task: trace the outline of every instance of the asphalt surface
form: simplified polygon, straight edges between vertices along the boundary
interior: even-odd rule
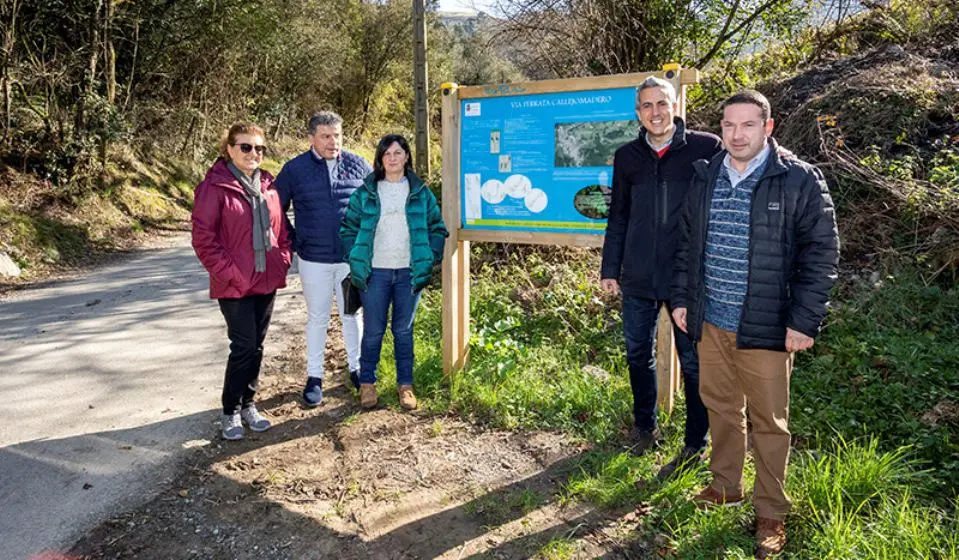
[[[46,551],[65,550],[94,526],[118,513],[148,501],[171,480],[190,447],[207,444],[218,436],[219,399],[228,347],[224,322],[215,301],[208,299],[208,279],[189,245],[189,235],[178,235],[171,248],[139,252],[78,279],[13,292],[0,299],[0,559],[24,559]],[[274,330],[295,290],[287,289],[279,294],[274,310]]]

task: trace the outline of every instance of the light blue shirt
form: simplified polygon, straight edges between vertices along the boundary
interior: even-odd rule
[[[735,190],[737,185],[744,179],[749,176],[755,171],[765,165],[769,155],[771,148],[767,145],[760,153],[751,160],[741,174],[733,167],[730,155],[727,153],[723,161],[724,166],[728,172],[728,176],[731,184],[731,188]]]

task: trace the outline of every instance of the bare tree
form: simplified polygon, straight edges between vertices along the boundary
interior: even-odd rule
[[[495,39],[516,45],[516,61],[527,74],[537,78],[646,71],[659,68],[664,62],[677,61],[690,66],[702,67],[729,50],[735,50],[754,39],[760,23],[770,23],[774,27],[796,19],[796,13],[804,10],[805,2],[787,0],[501,0],[497,8],[507,19]]]

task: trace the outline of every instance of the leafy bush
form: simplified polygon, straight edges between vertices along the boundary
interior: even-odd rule
[[[812,351],[799,355],[792,383],[791,430],[811,447],[825,444],[837,433],[847,437],[874,435],[884,451],[907,443],[924,468],[932,469],[934,475],[924,492],[949,500],[959,485],[959,400],[959,347],[954,343],[959,334],[959,287],[925,286],[914,273],[903,272],[901,276],[888,276],[875,285],[862,280],[850,286],[843,303],[837,304],[830,314],[825,327]]]

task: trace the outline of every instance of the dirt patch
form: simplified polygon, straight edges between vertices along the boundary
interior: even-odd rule
[[[301,329],[274,329],[268,342],[279,345],[278,336],[294,337],[285,350],[269,353],[260,395],[261,409],[275,421],[275,427],[267,433],[249,435],[245,441],[228,443],[217,439],[198,450],[183,474],[170,487],[144,507],[109,520],[75,545],[70,555],[85,558],[468,558],[529,558],[541,553],[551,541],[571,542],[576,557],[596,557],[620,546],[614,536],[618,512],[596,511],[587,506],[562,501],[562,486],[587,448],[560,434],[492,431],[447,415],[412,414],[385,408],[363,413],[341,367],[346,358],[338,335],[331,336],[323,405],[309,410],[298,404],[305,361]],[[303,304],[300,298],[289,315],[303,317]]]
[[[942,399],[930,410],[923,414],[921,419],[925,424],[933,426],[943,424],[959,424],[959,403],[948,399]]]

